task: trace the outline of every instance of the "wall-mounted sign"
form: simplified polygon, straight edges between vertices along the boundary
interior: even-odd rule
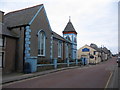
[[[87,48],[84,48],[83,50],[82,48],[82,52],[87,52],[91,51]]]

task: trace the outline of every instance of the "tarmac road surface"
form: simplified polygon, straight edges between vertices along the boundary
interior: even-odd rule
[[[111,75],[112,71],[111,69],[115,64],[116,66],[116,61],[115,59],[117,58],[113,58],[109,60],[96,65],[91,65],[87,67],[70,69],[57,72],[48,74],[41,76],[36,77],[29,79],[18,81],[4,85],[3,84],[3,88],[106,88],[110,80]]]

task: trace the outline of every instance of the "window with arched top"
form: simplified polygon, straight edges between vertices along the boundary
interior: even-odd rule
[[[68,51],[69,53],[69,48],[67,42],[66,44],[66,58],[70,58],[69,57],[68,53],[69,55]]]
[[[45,37],[45,32],[41,30],[41,31],[38,32],[38,56],[45,56],[45,45],[46,39],[45,41],[46,35]]]
[[[62,55],[62,42],[60,41],[58,41],[58,57],[61,57]]]
[[[71,41],[70,37],[68,36],[66,36],[66,39],[70,41]]]

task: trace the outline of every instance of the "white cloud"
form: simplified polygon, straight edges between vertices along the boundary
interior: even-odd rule
[[[63,31],[68,21],[69,16],[71,16],[71,20],[75,28],[78,33],[78,48],[84,45],[84,44],[88,44],[93,43],[93,42],[99,46],[104,45],[108,47],[115,53],[117,52],[117,43],[118,45],[117,39],[118,41],[117,32],[118,28],[117,23],[118,16],[117,11],[117,2],[120,0],[21,0],[0,0],[0,3],[3,5],[0,5],[1,10],[8,12],[15,10],[24,8],[32,6],[43,3],[45,7],[51,27],[52,27],[53,31],[57,32],[58,34],[62,35],[62,31]]]

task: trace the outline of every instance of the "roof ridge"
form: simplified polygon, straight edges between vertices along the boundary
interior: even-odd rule
[[[59,39],[62,40],[63,39],[63,40],[68,42],[71,43],[71,42],[67,40],[63,37],[54,31],[51,31],[60,37]],[[53,37],[58,38],[56,36]],[[62,39],[60,39],[61,37]]]
[[[51,32],[53,32],[59,36],[63,38],[63,37],[54,31]]]
[[[7,15],[13,13],[22,11],[28,9],[30,9],[36,7],[44,5],[42,4],[38,4],[38,5],[27,7],[22,9],[9,12],[4,15]]]

